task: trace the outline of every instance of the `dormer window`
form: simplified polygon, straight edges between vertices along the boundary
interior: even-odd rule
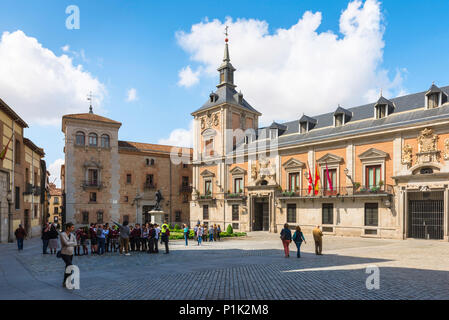
[[[300,125],[300,133],[307,133],[308,129],[307,126],[308,128],[307,122],[301,122]]]
[[[380,119],[386,117],[387,113],[387,106],[385,105],[380,105],[376,106],[376,119]]]
[[[425,105],[426,109],[431,109],[439,107],[443,104],[447,102],[448,99],[447,94],[434,84],[433,83],[431,87],[430,88],[426,93],[425,98]]]
[[[212,92],[210,95],[210,103],[213,103],[217,101],[218,99],[218,95],[216,93]]]
[[[270,129],[270,139],[276,139],[278,136],[278,129]]]
[[[339,114],[335,116],[335,126],[338,127],[342,126],[343,124],[344,119],[343,118],[343,114]]]
[[[313,129],[317,123],[317,120],[309,117],[305,115],[304,115],[300,118],[299,122],[300,126],[300,133],[306,133]]]

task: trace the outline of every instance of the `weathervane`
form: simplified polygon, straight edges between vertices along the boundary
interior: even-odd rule
[[[228,32],[229,26],[226,25],[225,28],[225,33],[224,33],[226,37],[225,40],[225,42],[228,42]]]
[[[92,103],[93,99],[92,91],[90,91],[87,97],[87,101],[88,100],[90,104],[89,109],[89,113],[93,113]]]

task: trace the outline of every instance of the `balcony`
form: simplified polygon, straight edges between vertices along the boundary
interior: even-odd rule
[[[240,193],[231,193],[229,192],[225,194],[225,199],[228,201],[242,201],[242,202],[247,200],[247,198],[246,194],[242,192]]]
[[[145,182],[143,188],[146,189],[150,189],[148,190],[155,189],[157,188],[157,184],[150,182]]]
[[[182,193],[192,193],[193,188],[191,187],[193,186],[186,185],[182,185],[180,188],[179,192]]]
[[[284,200],[295,198],[305,199],[324,198],[329,198],[336,197],[334,198],[345,197],[366,197],[387,196],[394,195],[393,186],[389,185],[382,185],[380,186],[356,186],[342,187],[334,188],[334,190],[329,190],[321,189],[315,194],[313,188],[309,194],[309,189],[298,189],[295,191],[285,191],[278,194],[279,199]]]
[[[93,181],[87,180],[89,181],[83,181],[82,187],[84,188],[82,189],[101,189],[103,186],[101,182],[97,181]]]
[[[204,194],[198,195],[197,200],[198,202],[203,203],[211,203],[216,201],[216,199],[213,195],[212,193],[206,193],[208,194]]]
[[[34,191],[33,190],[34,186],[32,184],[28,183],[26,183],[25,188],[25,192],[24,190],[23,195],[29,195],[33,194]]]

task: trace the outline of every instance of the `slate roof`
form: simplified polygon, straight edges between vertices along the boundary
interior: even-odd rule
[[[239,99],[238,97],[239,93],[233,88],[227,85],[223,85],[214,92],[219,98],[214,101],[212,103],[210,99],[200,108],[193,112],[192,115],[196,113],[210,108],[224,103],[227,103],[239,106],[250,111],[262,115],[258,111],[253,108],[243,97],[242,102],[243,103],[239,103]]]
[[[319,141],[325,139],[342,137],[346,135],[360,134],[382,130],[387,131],[401,125],[409,125],[422,122],[441,120],[449,120],[449,103],[444,104],[440,107],[431,109],[424,110],[426,91],[386,100],[394,105],[394,111],[385,118],[379,119],[374,119],[374,107],[377,102],[346,109],[353,114],[351,120],[344,125],[339,127],[335,127],[333,122],[334,112],[327,113],[310,117],[304,115],[300,119],[283,123],[287,128],[283,133],[279,133],[278,147]],[[313,129],[306,133],[299,134],[299,121],[315,120],[316,124]],[[449,86],[440,88],[445,94],[449,94]],[[252,149],[255,147],[255,143],[251,143],[245,148]],[[258,130],[267,130],[266,126]]]

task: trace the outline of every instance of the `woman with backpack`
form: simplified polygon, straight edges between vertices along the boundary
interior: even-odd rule
[[[289,225],[286,223],[280,233],[282,242],[283,243],[285,256],[287,258],[289,258],[289,246],[292,241],[292,237],[290,229],[289,230]]]
[[[295,242],[297,249],[297,258],[300,258],[300,248],[303,241],[306,245],[306,241],[300,227],[298,226],[297,225],[296,230],[293,236],[293,241]]]

